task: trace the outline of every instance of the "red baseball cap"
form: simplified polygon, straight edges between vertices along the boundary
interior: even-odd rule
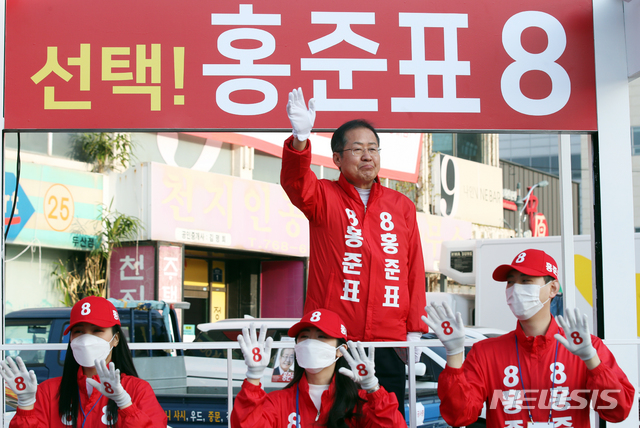
[[[335,338],[341,338],[347,341],[347,330],[344,323],[338,314],[326,309],[317,309],[304,315],[301,320],[289,329],[288,334],[291,337],[296,337],[301,330],[307,327],[316,327],[328,335]]]
[[[102,297],[96,296],[88,296],[75,303],[71,311],[69,326],[65,329],[64,334],[67,334],[74,325],[84,322],[96,325],[100,327],[111,327],[115,325],[121,325],[119,315],[114,305],[108,300]]]
[[[497,281],[507,281],[507,277],[510,271],[515,269],[523,274],[537,277],[550,276],[557,280],[558,270],[556,261],[550,256],[543,251],[534,249],[527,249],[518,254],[510,265],[502,265],[496,268],[493,273],[493,279]]]

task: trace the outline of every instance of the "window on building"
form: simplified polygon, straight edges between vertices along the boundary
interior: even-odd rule
[[[271,155],[261,151],[255,150],[254,155],[254,162],[253,179],[255,180],[267,182],[276,184],[280,184],[280,175],[282,164],[282,159],[276,156]]]
[[[215,149],[210,152],[203,153],[203,148],[207,139],[202,137],[181,133],[177,134],[177,142],[172,142],[178,146],[173,150],[167,150],[163,147],[163,152],[161,152],[160,144],[169,144],[171,140],[163,140],[159,142],[157,133],[135,133],[131,133],[132,151],[132,158],[134,163],[143,162],[155,162],[165,164],[170,164],[174,161],[179,167],[186,168],[190,168],[198,161],[202,165],[201,157],[206,156],[207,162],[207,166],[211,166],[207,172],[230,175],[231,171],[232,148],[230,144],[224,143],[220,146],[219,150]]]
[[[417,200],[419,196],[419,192],[417,187],[415,183],[400,181],[389,179],[388,182],[388,187],[401,193],[408,197],[415,204],[417,204]]]
[[[311,169],[316,175],[320,179],[326,179],[335,181],[339,179],[340,171],[336,168],[332,168],[324,166],[316,165],[311,165]]]
[[[464,159],[481,163],[483,162],[482,153],[482,134],[456,134],[456,151],[455,156]]]
[[[432,142],[433,140],[432,152],[436,153],[438,152],[454,156],[454,144],[453,142],[455,134],[432,134]]]
[[[76,134],[70,133],[51,133],[52,139],[52,156],[57,157],[75,160],[79,160],[80,153],[75,149],[74,140]],[[20,132],[21,152],[34,153],[44,155],[48,155],[49,151],[49,133],[44,132],[36,133]],[[8,131],[5,135],[5,146],[10,149],[17,150],[17,133]]]
[[[462,134],[440,133],[433,133],[432,138],[433,143],[432,150],[434,153],[438,152],[450,155],[464,159],[482,163],[483,161],[482,152],[482,134]]]
[[[499,139],[499,154],[500,158],[521,165],[536,169],[543,172],[558,176],[559,172],[558,143],[558,134],[500,134]],[[572,181],[581,181],[581,135],[570,135]]]
[[[632,126],[631,131],[632,154],[632,155],[637,156],[635,155],[640,155],[640,127],[633,127]]]
[[[278,157],[256,150],[254,157],[254,162],[253,179],[276,184],[280,184],[280,176],[282,164],[282,159]],[[338,180],[340,173],[338,169],[319,165],[312,164],[311,169],[319,179]]]

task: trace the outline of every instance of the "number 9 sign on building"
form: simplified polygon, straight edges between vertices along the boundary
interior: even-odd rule
[[[301,86],[307,99],[316,98],[316,130],[332,130],[348,119],[365,116],[380,130],[597,130],[592,7],[590,0],[563,2],[555,0],[478,2],[474,0],[454,0],[445,2],[368,0],[307,2],[296,0],[227,1],[125,0],[45,0],[8,2],[6,17],[6,129],[25,129],[290,130],[285,108],[290,90]]]

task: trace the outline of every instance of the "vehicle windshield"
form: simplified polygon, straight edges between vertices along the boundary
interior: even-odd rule
[[[47,322],[28,322],[30,323],[19,325],[6,325],[6,344],[30,344],[47,343],[51,324]],[[14,350],[12,351],[7,351],[5,355],[13,357],[20,356],[25,364],[31,365],[36,364],[44,364],[45,354],[45,350],[22,350],[20,351]]]
[[[194,340],[194,342],[233,342],[237,341],[237,336],[243,332],[239,329],[234,329],[216,330],[212,329],[207,331],[201,331]],[[220,350],[212,349],[202,350],[192,349],[184,351],[186,356],[192,356],[218,358],[226,358],[226,350]],[[272,329],[268,329],[267,333],[267,337],[272,337],[274,341],[282,340],[282,338],[288,338],[287,333],[288,330]],[[236,349],[232,351],[232,358],[236,360],[244,360],[244,357],[240,349]],[[272,361],[273,359],[277,349],[272,349]]]

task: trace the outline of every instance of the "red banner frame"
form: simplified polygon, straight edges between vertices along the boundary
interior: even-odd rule
[[[93,0],[7,1],[6,21],[5,128],[11,130],[287,130],[290,126],[284,110],[290,89],[302,87],[307,97],[317,99],[316,130],[332,130],[346,120],[363,116],[381,130],[448,130],[471,131],[503,130],[592,131],[597,130],[592,6],[590,0],[563,2],[555,0],[481,2],[466,0],[443,2],[367,0],[308,2],[281,0],[211,2],[203,0],[150,0],[100,2]]]

